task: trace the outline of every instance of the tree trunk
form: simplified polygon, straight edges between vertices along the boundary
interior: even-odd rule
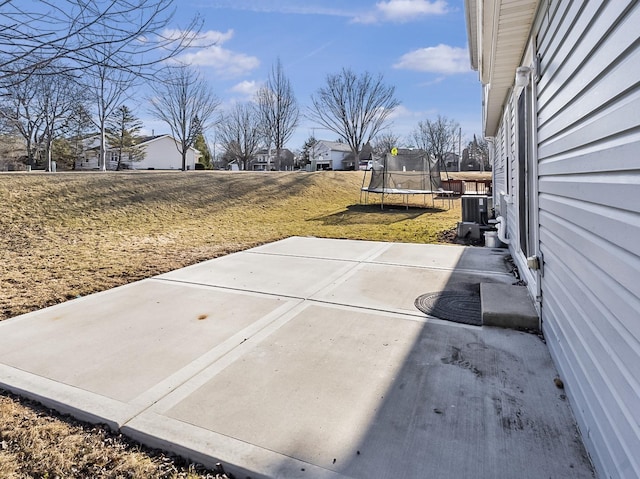
[[[46,171],[51,173],[52,169],[52,145],[50,141],[47,142],[46,151],[47,164]]]
[[[31,166],[32,170],[36,166],[34,158],[32,143],[30,139],[27,139],[27,150],[28,164]]]
[[[103,123],[101,127],[100,148],[100,156],[98,161],[99,163],[99,171],[107,171],[106,160],[106,141],[105,128]]]

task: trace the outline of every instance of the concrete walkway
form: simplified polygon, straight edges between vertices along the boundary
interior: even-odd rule
[[[478,287],[478,283],[511,284],[514,280],[506,268],[504,250],[450,246],[381,243],[294,237],[0,322],[0,387],[28,396],[81,419],[104,423],[146,444],[175,452],[210,466],[220,462],[238,478],[280,477],[285,478],[585,478],[593,475],[563,391],[554,386],[555,370],[545,345],[537,336],[505,329],[459,325],[425,316],[413,306],[416,297],[427,292]]]

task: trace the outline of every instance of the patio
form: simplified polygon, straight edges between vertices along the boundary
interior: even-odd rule
[[[0,386],[91,422],[103,422],[146,444],[181,454],[212,467],[218,462],[237,477],[335,478],[512,477],[593,477],[593,473],[563,391],[553,383],[557,375],[545,344],[535,335],[501,328],[462,325],[429,317],[414,307],[415,298],[424,293],[446,290],[466,290],[480,284],[510,285],[514,280],[505,262],[506,250],[293,237],[0,322]]]

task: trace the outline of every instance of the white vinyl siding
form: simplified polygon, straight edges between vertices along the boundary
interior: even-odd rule
[[[141,145],[145,153],[143,160],[130,163],[130,168],[135,169],[180,170],[182,167],[182,157],[176,146],[176,141],[171,137],[167,135],[153,139]],[[195,169],[195,162],[197,161],[196,152],[193,148],[188,148],[186,158],[186,166],[189,171]]]
[[[588,450],[603,477],[640,478],[640,290],[640,27],[640,2],[622,0],[613,2],[577,1],[544,2],[535,27],[540,68],[537,89],[539,208],[540,250],[544,259],[544,274],[541,285],[543,326],[549,348],[562,375]]]

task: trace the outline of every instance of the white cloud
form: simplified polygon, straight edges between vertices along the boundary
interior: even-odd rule
[[[236,93],[243,95],[247,97],[253,97],[261,85],[255,81],[249,81],[245,80],[233,86],[230,90],[231,92]]]
[[[416,112],[411,110],[405,106],[401,104],[395,108],[389,116],[389,119],[394,120],[402,119],[403,120],[409,120],[417,118],[421,118],[423,116],[422,112]]]
[[[207,67],[211,67],[215,70],[217,75],[226,78],[232,78],[244,75],[258,67],[260,63],[256,57],[226,49],[222,45],[234,37],[234,31],[231,29],[225,32],[221,32],[210,30],[199,35],[194,41],[189,51],[176,58],[177,61],[191,65]],[[166,30],[164,35],[175,38],[182,32],[175,30]]]
[[[210,30],[197,34],[176,29],[165,29],[163,32],[163,37],[176,40],[185,36],[192,38],[191,47],[205,47],[213,45],[220,45],[231,39],[234,35],[233,29],[230,29],[225,32],[221,32],[213,30]]]
[[[376,23],[385,21],[389,21],[399,23],[404,23],[415,20],[420,17],[430,15],[441,15],[447,13],[447,2],[443,0],[437,0],[433,1],[425,0],[390,0],[376,3],[375,10],[371,12],[355,17],[353,22],[362,23]]]
[[[434,47],[428,47],[420,49],[404,54],[400,59],[393,67],[397,69],[402,69],[443,74],[465,73],[471,71],[469,56],[466,48],[453,47],[448,45],[441,44]]]
[[[181,56],[178,60],[187,64],[214,68],[220,77],[231,78],[241,76],[253,70],[259,66],[259,60],[255,57],[225,49],[216,45],[198,51],[194,53],[187,53]]]
[[[209,46],[214,44],[217,45],[221,45],[231,39],[234,35],[234,29],[230,29],[225,32],[221,32],[212,30],[207,31],[197,36],[195,42],[198,42],[193,46]]]

